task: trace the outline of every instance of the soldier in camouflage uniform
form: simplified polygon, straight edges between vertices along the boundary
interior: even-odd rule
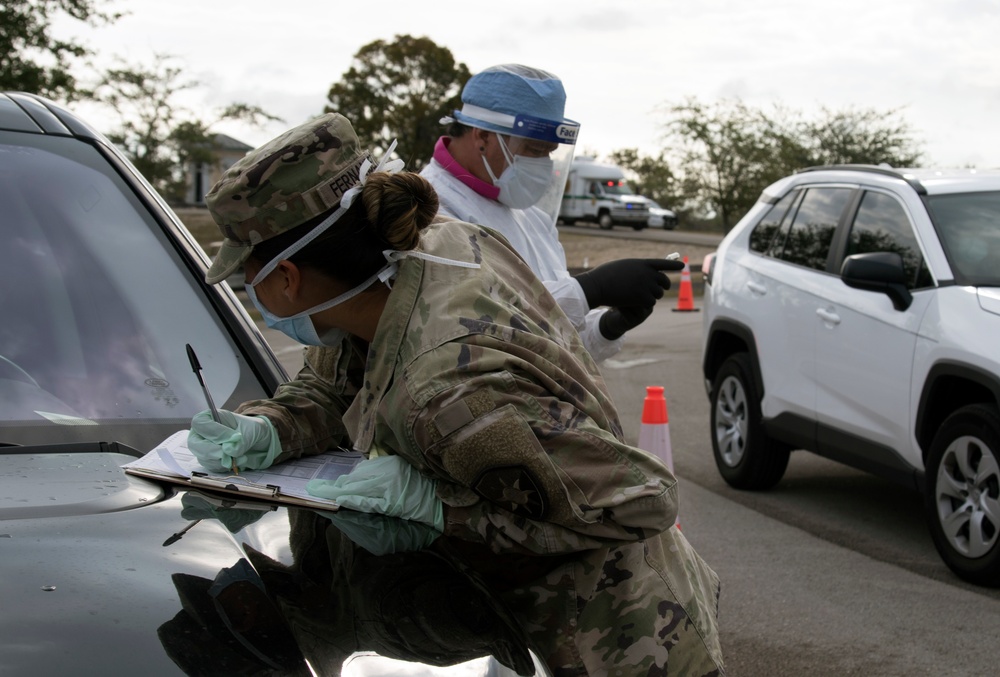
[[[220,431],[198,414],[188,444],[206,465],[269,463],[347,443],[372,457],[351,474],[315,491],[346,506],[424,521],[478,553],[481,563],[508,557],[538,575],[510,582],[509,593],[531,621],[539,650],[557,674],[723,674],[717,626],[718,579],[674,526],[677,509],[677,480],[657,457],[624,443],[620,422],[600,373],[569,321],[542,284],[504,239],[488,228],[437,218],[434,190],[416,173],[368,172],[371,163],[345,117],[330,113],[285,134],[236,162],[207,196],[209,208],[227,240],[206,276],[213,284],[244,266],[250,294],[268,322],[314,347],[307,350],[304,369],[269,400],[245,402]],[[365,476],[361,466],[392,460]]]

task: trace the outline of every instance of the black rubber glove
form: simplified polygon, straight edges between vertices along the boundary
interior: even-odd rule
[[[609,340],[617,340],[629,330],[639,325],[651,315],[654,305],[647,306],[637,306],[618,308],[611,308],[600,317],[598,327],[602,336]]]
[[[579,274],[575,278],[580,284],[590,307],[609,306],[617,308],[650,307],[670,288],[670,281],[663,271],[681,271],[685,264],[681,261],[662,259],[640,259],[634,258],[612,261]]]

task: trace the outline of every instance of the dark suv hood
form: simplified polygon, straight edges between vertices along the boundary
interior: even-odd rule
[[[253,544],[279,558],[288,554],[288,522],[286,514],[267,505],[255,514],[254,529],[238,530],[242,543],[217,519],[192,520],[192,511],[211,497],[175,493],[171,488],[125,474],[120,466],[134,457],[113,451],[115,445],[95,444],[95,451],[52,453],[51,448],[6,448],[0,456],[0,559],[4,563],[0,589],[4,612],[0,616],[0,674],[178,674],[178,668],[159,629],[182,610],[181,585],[191,580],[213,581],[223,571],[245,563],[244,545]],[[262,539],[267,532],[280,536],[267,544]]]
[[[13,454],[0,454],[0,556],[4,570],[0,583],[0,674],[65,675],[255,674],[339,674],[347,662],[394,659],[394,674],[435,674],[432,668],[492,656],[523,674],[535,674],[527,638],[518,622],[475,573],[453,558],[430,550],[373,554],[353,542],[335,527],[328,514],[172,488],[125,474],[119,466],[132,458],[123,454]]]
[[[0,558],[4,562],[0,591],[5,612],[0,615],[0,674],[81,674],[80,661],[87,661],[86,674],[178,674],[178,668],[166,653],[157,629],[182,609],[173,577],[179,574],[213,580],[221,570],[239,563],[244,554],[238,543],[218,521],[204,520],[167,546],[165,541],[191,523],[183,517],[179,494],[162,500],[149,499],[147,508],[100,513],[0,521]],[[149,495],[163,492],[156,485],[128,477],[129,492],[142,493],[144,484]],[[276,533],[287,532],[280,513],[272,512],[258,528],[272,524]]]

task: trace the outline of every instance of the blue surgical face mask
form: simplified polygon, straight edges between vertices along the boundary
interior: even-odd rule
[[[338,346],[349,333],[341,329],[336,328],[319,335],[312,320],[311,315],[338,305],[359,294],[388,273],[394,272],[395,262],[389,264],[361,284],[334,298],[288,317],[279,317],[270,312],[258,299],[253,287],[264,279],[258,274],[253,282],[246,285],[246,291],[252,303],[261,314],[267,327],[280,331],[301,344],[313,346]]]
[[[341,304],[359,294],[376,282],[380,282],[391,288],[390,280],[396,277],[400,260],[409,257],[420,258],[431,262],[467,268],[480,268],[479,264],[453,260],[416,251],[383,250],[387,264],[364,282],[336,297],[288,317],[278,317],[265,308],[256,295],[254,287],[269,275],[277,265],[278,260],[274,260],[258,272],[253,281],[246,282],[245,289],[251,301],[261,314],[267,327],[280,331],[299,343],[315,346],[338,346],[349,333],[339,328],[332,329],[319,336],[311,319],[311,315]],[[279,256],[285,259],[287,250]]]

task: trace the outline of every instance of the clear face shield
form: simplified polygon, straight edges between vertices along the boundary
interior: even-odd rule
[[[513,130],[510,136],[504,135],[507,149],[513,156],[520,156],[528,158],[548,158],[552,163],[552,178],[547,188],[535,205],[549,216],[551,223],[555,223],[559,213],[562,199],[565,189],[579,131],[579,124],[566,120],[560,121],[550,120],[524,115],[519,115],[514,118]]]

